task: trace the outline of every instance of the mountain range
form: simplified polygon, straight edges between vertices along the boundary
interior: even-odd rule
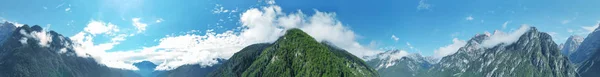
[[[0,76],[11,77],[141,77],[138,75],[133,73],[133,71],[110,68],[99,64],[93,58],[84,58],[76,56],[74,51],[71,46],[72,42],[67,38],[53,31],[46,32],[41,27],[36,25],[31,27],[24,25],[9,32],[9,36],[4,37],[5,42],[2,43],[0,53]],[[3,26],[7,26],[6,24],[13,25],[5,22]],[[46,42],[51,41],[53,42]]]
[[[410,56],[416,54],[413,54],[394,60],[386,58],[370,60],[371,66],[376,68],[382,77],[395,77],[399,76],[404,77],[446,77],[450,76],[461,77],[574,77],[578,75],[576,68],[569,60],[567,56],[563,56],[557,44],[552,41],[552,37],[548,34],[543,32],[539,32],[535,27],[532,27],[519,37],[517,41],[513,43],[503,43],[490,47],[485,47],[482,45],[483,41],[490,39],[491,34],[478,34],[468,41],[466,45],[462,47],[455,53],[442,58],[439,62],[435,63],[428,62],[424,58],[417,56]],[[381,54],[387,54],[394,55],[394,51],[389,51]],[[564,46],[570,48],[573,43],[569,43],[569,46]]]
[[[292,76],[296,77],[333,76],[366,77],[447,77],[451,76],[464,77],[591,77],[600,76],[597,72],[600,72],[600,53],[596,53],[600,47],[600,29],[596,29],[586,37],[576,36],[570,36],[564,44],[557,45],[548,33],[538,31],[536,27],[530,27],[513,43],[500,43],[489,47],[484,45],[485,41],[491,39],[494,34],[479,34],[474,36],[463,46],[458,49],[456,53],[437,59],[426,57],[416,53],[410,53],[400,50],[389,50],[376,55],[371,59],[366,61],[326,41],[319,42],[306,33],[299,29],[291,29],[286,31],[284,35],[272,43],[260,43],[247,46],[228,59],[217,59],[218,64],[207,66],[201,66],[197,64],[184,65],[172,70],[154,70],[158,65],[148,61],[133,63],[140,70],[126,70],[107,67],[98,63],[91,57],[79,57],[73,49],[71,40],[53,31],[48,31],[36,25],[31,27],[27,25],[17,27],[11,23],[5,22],[0,25],[0,76],[15,77],[246,77],[250,76],[255,77],[271,77]]]
[[[395,77],[399,76],[406,77],[414,77],[423,76],[419,74],[425,74],[422,72],[427,72],[427,68],[428,69],[432,66],[432,62],[428,61],[427,57],[423,57],[422,55],[418,54],[409,54],[403,51],[399,50],[390,50],[379,54],[375,56],[378,58],[371,60],[367,61],[368,65],[376,69],[381,77]]]

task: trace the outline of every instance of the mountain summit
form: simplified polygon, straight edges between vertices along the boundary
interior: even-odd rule
[[[367,61],[368,64],[376,69],[381,77],[417,77],[422,75],[417,74],[421,74],[431,67],[431,63],[427,60],[427,58],[419,54],[408,54],[407,52],[400,50],[390,50],[379,54],[375,56],[378,58]]]
[[[561,53],[564,55],[568,56],[575,52],[579,46],[580,46],[584,39],[583,37],[575,35],[571,36],[570,36],[564,44],[562,48],[561,49]]]
[[[466,46],[459,49],[456,54],[450,55],[445,57],[437,64],[428,71],[430,71],[428,75],[435,77],[448,76],[471,77],[503,77],[501,76],[508,77],[572,77],[576,76],[576,72],[566,57],[561,54],[559,48],[552,40],[551,36],[548,33],[540,32],[534,27],[530,27],[529,30],[519,37],[517,41],[513,43],[501,43],[490,48],[481,47],[480,44],[484,44],[481,40],[492,38],[487,35],[479,35],[470,40]]]
[[[0,76],[11,77],[136,77],[140,76],[130,71],[110,68],[97,63],[94,59],[78,57],[75,53],[71,46],[72,42],[67,38],[53,31],[46,32],[44,29],[38,26],[29,27],[27,24],[16,29],[5,39],[0,48]]]
[[[271,77],[305,77],[326,76],[337,77],[341,76],[372,77],[378,76],[376,71],[368,66],[366,64],[363,60],[343,50],[325,43],[320,43],[310,36],[299,29],[291,29],[287,31],[285,35],[281,37],[275,42],[271,44],[257,44],[249,46],[243,49],[230,58],[231,61],[224,63],[224,65],[210,75],[212,77],[219,77],[223,76],[228,77],[232,76],[237,77],[241,76],[258,77],[264,76]]]
[[[595,53],[599,51],[600,51],[600,28],[598,28],[596,29],[586,37],[576,51],[570,55],[569,55],[572,62],[576,64],[580,64],[582,63],[589,58]]]
[[[597,63],[600,62],[600,53],[598,53],[600,50],[600,27],[598,28],[587,36],[583,42],[572,56],[574,60],[573,62],[576,63],[580,63],[579,66],[578,70],[581,75],[581,77],[595,77],[600,76],[600,68],[600,64]]]

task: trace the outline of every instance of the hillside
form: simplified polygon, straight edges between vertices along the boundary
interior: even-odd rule
[[[130,71],[110,68],[96,63],[94,59],[90,58],[84,58],[76,56],[74,50],[69,46],[73,44],[69,39],[53,31],[46,32],[39,26],[30,27],[25,25],[14,30],[11,34],[1,46],[0,49],[0,76],[13,77],[136,77],[140,76]],[[45,40],[41,40],[32,34],[42,34],[50,37],[46,38]],[[44,42],[50,40],[52,42]]]
[[[285,76],[298,77],[304,77],[327,76],[337,77],[342,76],[374,77],[378,76],[377,72],[373,69],[366,65],[366,63],[357,57],[348,53],[347,51],[329,45],[325,43],[320,43],[310,36],[299,29],[289,29],[285,35],[281,37],[275,42],[267,46],[267,44],[260,44],[250,45],[256,47],[249,48],[245,48],[246,51],[236,53],[231,59],[231,61],[226,62],[224,66],[229,66],[227,67],[221,67],[210,75],[218,77],[223,76],[228,77],[234,75],[233,77],[245,76],[254,77],[258,76],[277,77]],[[243,61],[235,61],[237,60],[245,60]],[[253,58],[257,58],[254,61]],[[244,63],[237,63],[242,62]]]

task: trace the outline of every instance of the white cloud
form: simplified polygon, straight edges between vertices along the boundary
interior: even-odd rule
[[[267,2],[267,4],[275,4],[275,1],[273,0],[266,0]]]
[[[406,42],[406,44],[410,49],[414,49],[414,47],[408,42]]]
[[[391,38],[392,39],[397,42],[399,39],[399,38],[394,35],[392,35]]]
[[[37,40],[39,40],[39,45],[43,47],[49,47],[49,45],[52,41],[52,35],[46,32],[47,31],[36,32],[38,31],[35,31],[31,32],[32,37],[36,39]]]
[[[111,23],[104,23],[101,21],[97,21],[93,20],[91,21],[90,21],[84,29],[85,32],[88,32],[93,35],[102,34],[111,34],[115,32],[118,32],[119,30],[116,25],[115,25]]]
[[[109,23],[104,23],[106,22],[91,20],[87,25],[84,29],[84,30],[70,37],[74,44],[73,47],[77,56],[82,57],[91,57],[95,59],[98,63],[105,65],[108,67],[123,69],[134,70],[138,70],[138,68],[130,64],[125,63],[124,64],[122,60],[115,60],[114,57],[117,56],[121,56],[119,55],[113,55],[106,52],[106,51],[111,49],[116,45],[120,44],[120,42],[125,40],[126,37],[128,37],[128,34],[122,33],[116,33],[120,31],[119,30],[116,25]],[[97,35],[107,35],[111,37],[112,37],[111,41],[104,43],[95,44],[93,41],[94,39]]]
[[[317,10],[312,16],[307,16],[302,13],[285,14],[281,12],[281,8],[278,6],[271,6],[267,7],[263,7],[262,9],[251,9],[242,14],[241,19],[240,19],[244,27],[253,28],[263,28],[261,29],[255,29],[261,31],[249,31],[242,33],[242,37],[247,37],[264,36],[268,37],[266,41],[273,41],[283,34],[282,29],[297,28],[301,29],[313,37],[318,41],[328,41],[341,48],[347,50],[351,53],[360,57],[368,55],[375,55],[378,51],[365,47],[360,44],[355,40],[357,35],[351,30],[347,27],[343,26],[341,22],[336,19],[334,13],[321,12]]]
[[[65,11],[68,12],[72,9],[70,8],[66,8]]]
[[[229,14],[234,13],[238,12],[238,11],[237,7],[236,9],[224,9],[224,7],[220,4],[215,4],[215,6],[212,11],[214,15],[215,14],[226,13],[231,13]],[[272,1],[273,3],[274,5],[274,1]]]
[[[401,58],[409,55],[410,54],[406,51],[402,50],[398,50],[398,52],[391,51],[387,51],[386,54],[382,54],[381,56],[378,56],[382,59],[388,58],[389,59],[385,62],[387,63],[384,63],[378,66],[377,68],[383,68],[384,65],[386,69],[387,68],[396,64],[394,63],[398,61],[395,60],[401,59]]]
[[[21,38],[21,40],[18,40],[23,44],[28,44],[26,43],[29,38],[32,38],[39,41],[39,43],[38,44],[43,47],[49,47],[49,45],[52,41],[52,35],[46,32],[46,30],[38,31],[40,32],[36,31],[32,31],[29,33],[28,33],[24,30],[20,30],[19,32],[27,38]]]
[[[596,28],[598,28],[598,25],[594,25],[596,26],[581,26],[581,28],[585,30],[586,31],[588,32],[586,33],[593,33],[591,32],[595,31]]]
[[[506,45],[511,44],[517,41],[518,41],[519,37],[528,31],[530,27],[527,25],[522,25],[518,30],[511,32],[513,33],[508,34],[497,31],[492,35],[491,35],[489,39],[484,40],[481,45],[486,48],[490,48],[495,46],[499,44],[503,44]]]
[[[28,38],[24,37],[19,40],[21,44],[25,45],[26,43],[27,45]]]
[[[335,14],[317,11],[314,15],[308,16],[301,13],[297,13],[287,14],[282,12],[280,7],[275,5],[267,7],[252,8],[242,13],[239,20],[241,24],[239,28],[226,31],[223,33],[218,33],[208,30],[204,35],[190,34],[174,36],[168,36],[159,40],[159,45],[146,47],[141,49],[117,52],[104,52],[112,48],[113,46],[118,44],[128,36],[119,37],[120,34],[112,34],[116,35],[111,42],[99,44],[92,43],[93,35],[87,34],[83,32],[72,37],[74,41],[79,43],[75,49],[81,54],[90,54],[99,62],[110,67],[133,70],[138,70],[132,63],[147,60],[159,64],[155,70],[171,70],[183,65],[198,64],[202,66],[210,66],[217,63],[217,59],[227,59],[244,47],[252,44],[261,43],[270,43],[275,41],[284,34],[286,29],[297,28],[304,30],[308,34],[314,37],[318,41],[328,41],[339,47],[347,50],[351,53],[360,57],[377,54],[380,51],[364,47],[355,40],[357,35],[335,18]],[[100,31],[99,34],[106,31]]]
[[[433,57],[437,59],[441,59],[443,57],[453,54],[457,52],[459,48],[460,48],[467,44],[466,43],[464,40],[460,40],[457,38],[455,38],[451,41],[453,41],[453,44],[448,45],[444,47],[441,47],[434,51],[434,53]]]
[[[566,24],[571,22],[571,20],[565,20],[561,21],[561,24]]]
[[[66,3],[62,3],[58,5],[54,8],[58,8],[64,5]]]
[[[164,19],[160,18],[155,21],[156,23],[160,23],[164,21]]]
[[[140,18],[132,18],[132,20],[133,24],[132,22],[133,26],[134,26],[138,29],[138,33],[140,33],[146,30],[146,27],[149,26],[145,23],[140,22]]]
[[[1,17],[0,18],[2,20],[1,24],[2,23],[6,22],[11,23],[16,27],[20,27],[24,25],[25,24],[21,24],[19,23],[14,21],[10,21],[5,19]]]
[[[464,19],[468,20],[470,20],[468,21],[475,19],[471,16],[469,16]]]
[[[511,21],[507,21],[503,23],[502,28],[503,29],[505,29],[510,22],[511,24]]]
[[[426,0],[419,0],[419,5],[417,7],[418,10],[430,9],[431,5],[432,4],[425,3]]]

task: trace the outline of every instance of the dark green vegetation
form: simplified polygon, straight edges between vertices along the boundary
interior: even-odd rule
[[[241,77],[242,73],[259,57],[264,49],[268,47],[271,44],[254,44],[244,48],[240,51],[234,54],[229,60],[231,62],[226,62],[220,67],[218,67],[218,69],[209,74],[208,77]]]
[[[280,37],[277,41],[272,44],[258,44],[252,45],[237,53],[227,62],[224,65],[214,72],[210,74],[210,76],[221,77],[221,76],[228,77],[264,77],[318,77],[322,76],[333,77],[338,77],[342,76],[347,77],[374,77],[378,76],[377,72],[373,69],[367,66],[365,62],[355,56],[350,54],[346,51],[329,45],[320,43],[310,36],[299,29],[289,29],[284,36]]]
[[[0,48],[0,76],[5,77],[135,77],[140,76],[130,71],[109,68],[103,65],[96,63],[94,59],[90,58],[84,58],[76,56],[74,50],[69,46],[73,43],[68,39],[53,31],[48,32],[52,37],[52,42],[46,47],[39,44],[40,40],[28,37],[30,33],[35,32],[39,32],[43,31],[41,27],[36,25],[30,28],[29,26],[25,25],[14,30],[5,40],[2,44]],[[26,39],[28,40],[21,40]]]

